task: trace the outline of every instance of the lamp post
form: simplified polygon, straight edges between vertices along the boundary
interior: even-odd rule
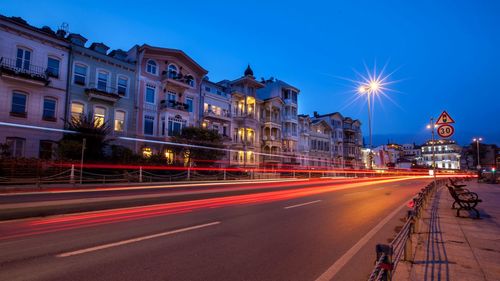
[[[371,100],[374,94],[377,93],[380,87],[380,83],[377,81],[371,81],[371,82],[367,84],[363,84],[359,86],[358,91],[361,94],[367,94],[368,115],[369,137],[369,169],[373,169],[373,153],[372,148],[373,150],[372,135],[372,123],[371,119],[372,115],[371,110]]]
[[[435,169],[436,165],[435,156],[435,133],[434,128],[435,130],[436,126],[434,123],[434,118],[432,117],[431,116],[429,125],[426,126],[428,127],[426,128],[431,129],[431,133],[432,153],[432,166],[433,176],[434,186],[436,186],[436,173]]]
[[[479,151],[480,145],[479,147],[479,142],[482,141],[482,138],[478,137],[480,138],[474,138],[473,141],[476,142],[477,148],[476,146],[477,150],[477,167],[476,167],[478,171],[481,169],[480,160],[480,155]]]

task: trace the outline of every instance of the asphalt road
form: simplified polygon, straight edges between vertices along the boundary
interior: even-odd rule
[[[243,194],[132,208],[42,218],[0,222],[0,280],[193,280],[326,280],[331,277],[335,280],[366,280],[373,265],[375,244],[388,242],[395,234],[395,228],[402,223],[406,207],[400,208],[424,186],[428,183],[427,179],[408,180],[336,185],[322,185],[312,188],[279,190],[262,193]],[[391,215],[389,221],[384,224],[379,223]],[[328,278],[317,279],[325,273]]]

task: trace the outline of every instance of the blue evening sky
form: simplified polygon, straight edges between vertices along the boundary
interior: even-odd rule
[[[487,143],[500,143],[500,82],[500,2],[481,0],[362,1],[358,0],[330,1],[113,1],[15,1],[2,1],[0,13],[9,16],[21,16],[34,26],[48,25],[54,29],[63,22],[68,22],[70,32],[80,33],[92,41],[103,42],[112,48],[129,49],[132,45],[146,43],[157,46],[181,49],[207,69],[211,80],[233,79],[241,76],[248,62],[252,67],[256,77],[276,77],[300,88],[299,112],[307,114],[317,111],[322,114],[339,110],[343,115],[361,119],[366,137],[368,131],[366,103],[361,99],[349,104],[355,97],[355,85],[348,79],[358,79],[355,70],[365,74],[365,64],[371,69],[376,65],[379,70],[387,63],[387,72],[397,70],[390,79],[398,82],[390,86],[396,91],[388,93],[392,102],[386,97],[375,104],[373,130],[375,143],[383,143],[390,139],[399,142],[421,142],[430,135],[425,126],[431,116],[437,117],[444,108],[456,121],[456,139],[462,144],[468,143],[473,136],[483,136]]]

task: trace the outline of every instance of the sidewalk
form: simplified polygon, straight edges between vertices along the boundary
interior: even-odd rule
[[[472,219],[473,215],[461,210],[461,217],[456,217],[456,210],[450,209],[453,201],[446,187],[442,187],[437,191],[433,200],[422,217],[420,231],[412,239],[417,246],[414,255],[413,263],[403,262],[395,274],[394,280],[448,280],[452,281],[459,280],[465,280],[478,281],[482,280],[495,281],[500,280],[500,185],[471,182],[466,182],[470,191],[476,192],[483,201],[477,207],[481,215],[481,219]]]

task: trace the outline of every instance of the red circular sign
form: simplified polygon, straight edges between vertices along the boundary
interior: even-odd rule
[[[448,124],[443,124],[445,125],[441,125],[437,128],[437,132],[439,136],[443,138],[447,138],[451,137],[454,133],[454,127]]]

